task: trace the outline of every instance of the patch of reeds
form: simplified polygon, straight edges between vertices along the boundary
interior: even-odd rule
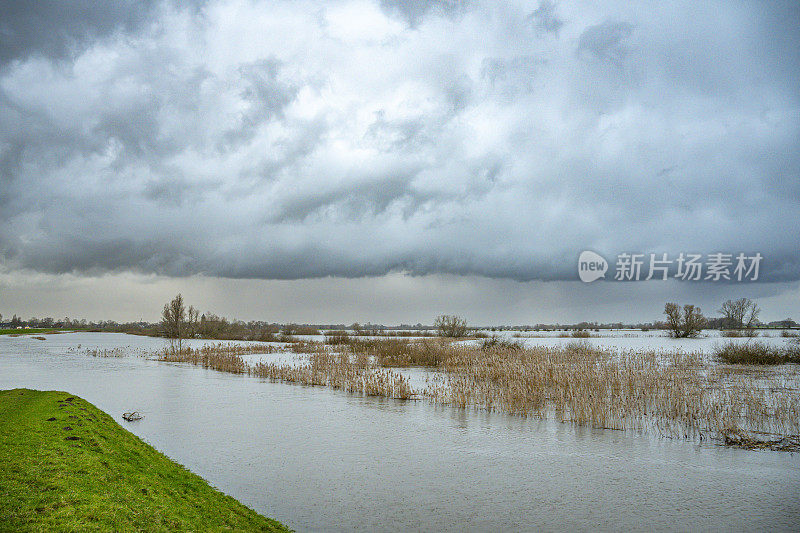
[[[158,359],[162,361],[188,363],[210,369],[238,374],[249,373],[249,365],[240,357],[243,355],[261,353],[274,353],[279,350],[270,345],[248,344],[229,344],[217,343],[203,346],[199,348],[184,347],[180,350],[166,348],[158,354]]]
[[[562,347],[537,347],[520,350],[483,350],[478,347],[460,346],[445,362],[442,375],[430,380],[424,395],[432,400],[462,408],[470,407],[501,411],[525,416],[554,417],[559,420],[603,428],[653,430],[669,435],[701,436],[710,434],[719,437],[734,430],[741,434],[756,431],[787,435],[800,431],[800,394],[795,390],[778,387],[761,386],[749,375],[729,375],[711,371],[699,353],[626,352],[616,353],[591,347],[588,343],[572,343]]]
[[[86,355],[93,357],[116,358],[124,357],[128,354],[129,348],[125,347],[115,347],[117,348],[105,349],[85,349],[83,353]]]
[[[485,351],[494,350],[520,350],[524,348],[522,343],[501,338],[496,335],[494,335],[482,341],[481,345],[481,349]]]
[[[378,365],[384,367],[439,367],[453,351],[453,344],[447,340],[437,338],[412,341],[405,339],[354,339],[347,345],[351,353],[373,356]]]
[[[400,399],[409,399],[415,394],[404,375],[377,366],[366,354],[336,353],[321,349],[310,355],[307,363],[300,364],[272,363],[258,362],[250,368],[251,375],[277,381],[292,382],[307,385],[325,386],[353,393]]]
[[[768,345],[762,342],[748,342],[741,343],[728,342],[721,346],[715,346],[714,354],[723,361],[730,364],[757,365],[776,365],[788,363],[800,363],[800,345],[792,344],[782,347]]]
[[[279,381],[328,387],[353,393],[403,399],[421,397],[458,408],[480,408],[524,416],[551,417],[561,421],[602,428],[655,431],[666,436],[715,437],[727,443],[745,442],[757,435],[768,435],[773,442],[800,434],[800,392],[795,385],[787,387],[785,379],[767,369],[756,373],[740,366],[713,365],[702,353],[639,351],[615,352],[594,347],[582,337],[559,347],[525,347],[513,342],[492,338],[474,346],[441,339],[410,340],[361,338],[337,333],[326,337],[326,342],[299,344],[290,348],[252,345],[215,345],[173,353],[165,349],[160,360],[188,362],[203,367]],[[241,354],[294,350],[300,345],[310,354],[307,359],[290,363],[260,362],[250,366]],[[386,367],[423,366],[437,369],[419,395],[413,390],[405,376]],[[800,344],[792,344],[783,351],[800,361]]]

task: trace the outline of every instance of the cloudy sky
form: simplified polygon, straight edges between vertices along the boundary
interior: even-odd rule
[[[162,303],[179,290],[199,308],[246,319],[312,322],[431,322],[439,312],[457,312],[476,324],[658,319],[665,300],[698,303],[711,315],[727,297],[757,298],[768,320],[800,316],[800,12],[797,2],[627,2],[401,0],[131,2],[0,2],[0,314],[156,320]],[[615,259],[620,253],[667,253],[671,259],[682,253],[762,254],[758,281],[613,281]],[[611,263],[606,279],[589,284],[578,281],[577,258],[583,249],[598,252]]]

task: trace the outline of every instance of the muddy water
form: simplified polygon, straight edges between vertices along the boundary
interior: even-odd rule
[[[296,530],[388,531],[605,530],[712,530],[795,529],[800,521],[800,459],[798,454],[730,449],[708,444],[699,444],[480,412],[468,412],[413,402],[358,397],[326,389],[275,383],[138,358],[96,358],[69,352],[69,348],[160,347],[164,341],[123,335],[82,333],[47,336],[47,340],[0,337],[0,388],[22,387],[65,390],[88,399],[161,451],[261,513],[275,517]],[[135,423],[122,422],[120,414],[131,409],[145,413],[145,419]]]

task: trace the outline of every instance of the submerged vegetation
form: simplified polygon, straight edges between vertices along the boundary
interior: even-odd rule
[[[800,383],[796,374],[742,372],[738,366],[719,365],[700,352],[630,351],[616,352],[597,348],[582,338],[558,347],[530,347],[499,337],[490,337],[475,345],[443,339],[364,339],[338,333],[326,337],[325,342],[306,342],[299,346],[249,345],[212,345],[197,349],[184,349],[179,355],[168,349],[160,354],[160,360],[185,362],[221,371],[307,385],[324,386],[348,392],[399,399],[422,399],[459,408],[486,409],[524,416],[534,416],[601,428],[652,431],[662,435],[692,438],[717,438],[729,444],[748,442],[759,443],[796,438],[800,431]],[[432,371],[423,390],[414,390],[405,376],[388,367],[423,367]],[[241,355],[278,352],[307,354],[292,361],[248,363]],[[799,344],[779,350],[782,362],[797,361]],[[751,352],[761,350],[761,345],[750,346]],[[775,350],[765,347],[765,353],[772,354]]]
[[[772,346],[757,341],[741,343],[729,342],[721,346],[717,346],[714,353],[718,358],[727,363],[732,364],[761,365],[776,365],[788,363],[800,364],[800,344],[795,342],[782,347]]]
[[[225,530],[248,531],[287,531],[282,524],[258,514],[232,498],[216,490],[200,477],[188,471],[121,427],[108,415],[84,400],[64,392],[47,392],[18,389],[0,392],[0,506],[0,531],[214,531]]]

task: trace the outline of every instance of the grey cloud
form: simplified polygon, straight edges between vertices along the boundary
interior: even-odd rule
[[[98,2],[90,0],[83,0],[64,2],[32,2],[5,0],[0,3],[0,66],[16,60],[23,60],[32,55],[40,55],[50,58],[60,59],[79,53],[86,45],[99,38],[104,38],[117,31],[135,31],[153,19],[156,2],[151,0],[127,0],[111,2]]]
[[[43,272],[123,272],[292,279],[321,276],[359,277],[401,271],[415,275],[454,274],[525,280],[574,280],[578,252],[591,248],[611,258],[622,252],[762,252],[764,281],[800,280],[800,258],[795,235],[800,213],[799,97],[792,81],[800,69],[798,53],[778,53],[791,39],[791,19],[753,6],[727,6],[726,26],[712,33],[679,7],[661,6],[644,16],[624,2],[588,21],[571,16],[559,39],[531,39],[531,20],[557,31],[553,4],[540,2],[537,15],[493,2],[474,2],[468,16],[442,19],[446,29],[419,21],[443,8],[382,6],[394,15],[406,8],[413,30],[391,20],[367,42],[334,40],[319,32],[314,12],[271,9],[270,4],[221,2],[200,14],[178,8],[153,11],[157,25],[139,24],[135,39],[89,32],[83,47],[63,55],[19,51],[0,73],[0,264]],[[226,9],[243,10],[239,28],[225,30]],[[259,22],[273,18],[276,26],[267,34]],[[577,39],[563,37],[574,28],[587,27]],[[625,69],[606,65],[624,59]],[[628,44],[636,27],[636,48]]]
[[[627,52],[627,48],[623,41],[632,35],[634,28],[632,24],[625,22],[617,22],[609,20],[597,25],[590,26],[584,30],[580,36],[578,44],[578,52],[589,52],[599,59],[609,60],[615,62],[619,62],[624,59]]]
[[[535,27],[540,33],[553,33],[557,37],[560,30],[564,23],[555,13],[556,5],[552,2],[548,0],[542,0],[536,10],[532,12],[529,16]]]
[[[417,27],[422,21],[426,15],[431,14],[450,17],[454,17],[462,13],[469,7],[472,2],[471,0],[380,0],[381,7],[388,13],[402,17],[408,24],[412,28]]]

